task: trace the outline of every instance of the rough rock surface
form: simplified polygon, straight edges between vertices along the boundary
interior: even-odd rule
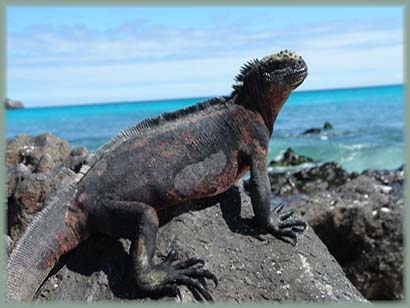
[[[49,173],[23,173],[17,168],[11,170],[11,177],[9,178],[8,193],[8,200],[7,204],[8,210],[7,214],[8,222],[8,233],[13,240],[16,240],[24,231],[33,218],[35,213],[39,212],[43,207],[44,201],[52,189],[68,175],[74,173],[69,169],[64,167],[60,167]]]
[[[336,163],[327,163],[317,167],[308,168],[295,172],[269,172],[272,194],[290,207],[299,209],[307,221],[342,266],[347,276],[366,298],[372,300],[403,299],[403,274],[404,268],[403,251],[403,210],[404,198],[403,193],[404,174],[403,167],[396,170],[385,171],[369,170],[359,174],[346,172]],[[243,185],[247,188],[247,181]]]
[[[73,149],[70,153],[70,154],[66,159],[64,163],[65,166],[72,170],[76,172],[80,171],[81,167],[85,162],[89,156],[89,154],[88,150],[84,147],[80,147]]]
[[[373,172],[366,172],[345,184],[331,191],[325,191],[319,192],[310,197],[303,197],[296,201],[291,202],[290,206],[300,209],[304,214],[305,218],[341,265],[348,277],[367,299],[378,300],[403,299],[404,250],[403,245],[403,184],[404,176],[402,172]],[[387,183],[377,179],[380,177],[389,179]],[[383,173],[390,176],[384,177]]]
[[[270,184],[272,193],[276,196],[280,196],[293,195],[303,193],[308,193],[327,190],[337,187],[349,181],[358,175],[355,173],[347,173],[338,163],[330,162],[322,165],[309,168],[304,168],[298,171],[291,171],[277,172],[274,170],[269,173]],[[247,190],[248,187],[249,179],[244,181],[244,185]]]
[[[18,135],[16,138],[9,140],[6,151],[7,167],[21,163],[27,166],[30,170],[34,169],[46,152],[51,158],[50,164],[62,164],[70,152],[70,146],[67,141],[61,139],[49,133],[45,133],[34,137],[26,135]]]
[[[68,175],[72,172],[69,168],[77,172],[88,154],[86,148],[80,148],[70,151],[69,143],[51,134],[47,133],[33,137],[24,135],[19,135],[14,139],[8,140],[6,152],[6,162],[8,175],[6,188],[7,194],[7,199],[8,233],[13,241],[23,232],[28,224],[32,219],[33,215],[42,209],[44,201],[50,191]],[[65,164],[68,168],[64,167]]]
[[[182,260],[194,256],[203,258],[206,262],[205,266],[217,275],[220,283],[216,289],[210,281],[209,287],[216,301],[242,302],[253,301],[309,301],[320,302],[329,301],[338,302],[343,301],[356,302],[365,300],[349,281],[338,264],[310,227],[300,237],[296,247],[267,235],[258,236],[252,218],[252,212],[249,197],[235,189],[231,189],[220,198],[219,206],[206,207],[218,200],[195,205],[195,209],[181,214],[168,222],[168,215],[174,216],[190,207],[181,207],[161,217],[162,226],[159,233],[156,256],[158,260],[163,259],[171,247],[177,249]],[[129,244],[127,240],[116,240],[103,236],[94,236],[63,259],[59,266],[42,287],[38,294],[38,300],[66,300],[88,302],[107,300],[115,301],[137,299],[150,301],[132,287],[127,251]],[[196,296],[184,287],[181,287],[183,302],[197,301]],[[168,301],[174,301],[178,298],[167,298]]]

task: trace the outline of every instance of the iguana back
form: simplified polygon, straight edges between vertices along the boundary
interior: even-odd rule
[[[81,199],[87,204],[108,192],[112,195],[121,196],[121,200],[129,200],[146,203],[158,210],[162,208],[192,200],[216,195],[226,190],[248,169],[241,161],[242,150],[249,145],[242,137],[241,130],[256,130],[263,125],[262,118],[255,118],[254,112],[247,111],[244,107],[225,101],[214,104],[196,105],[201,109],[194,113],[180,113],[177,118],[165,120],[160,123],[129,133],[127,139],[111,147],[80,182],[78,189]],[[243,127],[252,118],[254,123],[250,126]]]

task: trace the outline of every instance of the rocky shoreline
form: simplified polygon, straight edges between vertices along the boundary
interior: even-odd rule
[[[404,166],[394,170],[367,170],[359,174],[355,172],[349,173],[336,163],[330,162],[318,166],[303,168],[299,170],[278,172],[272,169],[269,173],[272,194],[278,201],[286,203],[288,207],[297,209],[313,229],[342,267],[348,278],[368,300],[382,300],[403,299],[403,279],[404,266],[403,251],[404,171]],[[298,156],[289,148],[280,161],[271,162],[270,166],[290,166],[291,162],[298,161],[302,164],[307,161],[311,163],[311,159]],[[245,189],[248,181],[244,181]]]
[[[295,247],[266,235],[260,235],[255,229],[250,201],[246,191],[247,181],[219,196],[205,202],[199,202],[174,209],[160,216],[162,226],[158,238],[156,259],[163,259],[170,247],[178,248],[181,260],[194,256],[205,258],[207,267],[219,277],[219,285],[216,289],[210,288],[215,300],[235,302],[262,301],[362,302],[368,300],[394,300],[403,299],[403,191],[404,173],[403,168],[387,171],[369,170],[359,174],[346,172],[336,162],[317,165],[309,158],[299,156],[289,148],[281,161],[272,162],[269,173],[272,193],[272,205],[283,202],[306,220],[309,226]],[[8,251],[12,250],[16,241],[56,187],[73,178],[89,155],[86,148],[71,149],[69,143],[49,133],[34,137],[20,136],[7,141],[7,211],[8,215],[7,236]],[[121,239],[117,240],[98,235],[92,237],[73,251],[62,258],[37,294],[37,301],[68,300],[87,302],[107,300],[122,301],[133,300],[152,301],[133,289],[127,265],[129,241]],[[183,302],[197,301],[189,290],[182,288]],[[173,302],[177,298],[167,298]]]

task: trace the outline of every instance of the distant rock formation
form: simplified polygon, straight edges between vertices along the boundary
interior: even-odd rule
[[[325,122],[323,127],[325,130],[330,129],[334,128],[333,127],[331,123],[329,122]]]
[[[295,153],[292,148],[288,148],[281,158],[277,160],[272,160],[269,164],[270,167],[287,166],[296,166],[305,163],[310,163],[314,161],[310,158],[305,156],[295,154]]]
[[[9,98],[6,98],[5,101],[5,108],[8,109],[20,109],[24,108],[24,106],[22,102],[17,100],[13,100]]]
[[[303,132],[302,135],[313,134],[318,134],[322,132],[322,129],[318,128],[310,128]],[[323,130],[328,130],[333,128],[332,124],[329,122],[325,122],[323,126]]]

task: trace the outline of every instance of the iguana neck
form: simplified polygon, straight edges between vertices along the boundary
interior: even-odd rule
[[[239,104],[249,109],[257,112],[261,115],[268,130],[269,130],[270,136],[272,135],[274,124],[279,112],[283,105],[286,101],[291,91],[285,91],[278,87],[272,86],[269,91],[261,92],[254,89],[258,89],[255,87],[251,89],[245,87],[240,90],[235,98],[235,103]]]

